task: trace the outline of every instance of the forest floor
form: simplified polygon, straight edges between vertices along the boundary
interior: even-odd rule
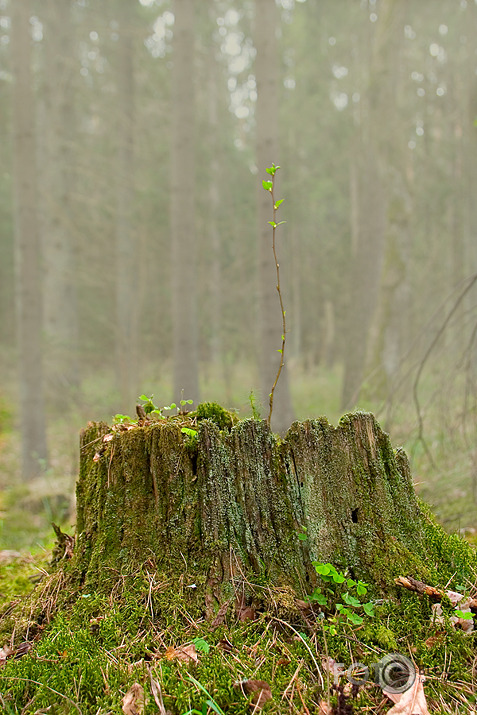
[[[131,578],[121,576],[112,590],[77,591],[70,586],[67,564],[50,565],[51,552],[44,551],[32,557],[0,552],[0,631],[4,646],[0,650],[0,708],[6,715],[114,715],[208,715],[246,715],[251,713],[341,715],[359,713],[382,715],[476,714],[477,709],[475,632],[468,631],[469,621],[458,622],[450,591],[435,604],[432,597],[397,588],[384,599],[373,596],[372,586],[363,598],[373,609],[351,606],[357,620],[338,607],[338,601],[349,603],[343,589],[354,590],[348,583],[325,582],[328,605],[319,607],[304,594],[301,600],[291,589],[274,585],[259,577],[246,581],[247,604],[241,588],[218,608],[214,621],[204,616],[204,603],[185,574],[180,577],[158,571],[152,561],[140,566]],[[455,556],[455,578],[442,572],[434,586],[452,588],[466,596],[475,596],[477,583],[476,560],[450,536],[452,543],[439,542],[436,551],[451,548]],[[469,568],[474,576],[472,581],[463,575]]]
[[[330,613],[330,623],[311,617],[284,592],[265,582],[250,584],[257,596],[254,607],[245,616],[238,603],[231,604],[223,622],[213,628],[190,597],[189,583],[171,581],[170,576],[154,574],[144,565],[133,583],[110,594],[70,594],[71,606],[67,616],[45,621],[37,633],[3,629],[3,647],[0,651],[0,704],[3,713],[55,714],[59,715],[123,713],[127,715],[210,713],[350,713],[467,713],[477,713],[475,636],[454,628],[448,602],[442,620],[435,620],[430,599],[407,592],[397,593],[376,608],[376,617],[356,626]],[[73,494],[77,470],[77,432],[90,418],[111,420],[115,396],[105,397],[92,412],[96,384],[84,404],[69,418],[51,422],[50,469],[34,485],[18,483],[19,443],[10,419],[4,419],[0,439],[0,593],[2,618],[8,615],[11,602],[32,606],[26,595],[33,588],[45,608],[52,606],[62,587],[50,565],[54,539],[50,524],[54,521],[71,533],[74,522]],[[391,413],[364,400],[358,407],[374,410],[396,446],[403,445],[410,456],[416,489],[450,533],[463,534],[470,543],[477,541],[475,450],[457,413],[453,420],[437,401],[433,406],[433,420],[428,409],[424,434],[418,436],[418,420],[408,405],[396,405]],[[317,372],[294,381],[294,403],[299,420],[324,414],[337,424],[340,376]],[[400,654],[425,671],[426,682],[416,679],[415,696],[422,698],[419,707],[393,701],[383,693],[372,666],[391,653]],[[356,690],[343,675],[335,678],[336,664],[343,663],[345,670],[357,661],[370,667],[371,677]],[[432,584],[475,596],[477,581],[475,577]],[[238,405],[241,418],[251,411],[247,392],[238,387],[230,391],[230,402]],[[220,399],[221,391],[210,379],[202,389],[212,399]],[[151,387],[151,393],[168,394],[165,386]]]

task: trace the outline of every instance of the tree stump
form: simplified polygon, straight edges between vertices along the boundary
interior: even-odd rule
[[[385,590],[397,575],[409,573],[425,578],[426,540],[423,515],[415,497],[406,453],[394,450],[372,414],[356,413],[344,416],[335,428],[324,418],[293,423],[284,440],[271,432],[266,421],[247,419],[223,430],[209,418],[198,422],[196,438],[182,432],[180,421],[164,420],[114,431],[104,423],[90,423],[81,436],[80,474],[77,489],[77,538],[72,564],[84,585],[99,586],[120,575],[131,574],[148,560],[159,568],[186,574],[191,583],[212,585],[214,593],[227,592],[237,574],[256,574],[306,593],[315,580],[313,561],[329,562]]]

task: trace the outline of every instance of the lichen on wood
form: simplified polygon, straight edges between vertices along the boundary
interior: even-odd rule
[[[426,532],[423,526],[425,520],[414,493],[408,462],[403,451],[394,452],[389,439],[371,414],[357,413],[345,415],[335,428],[324,418],[293,423],[284,440],[273,434],[265,421],[249,419],[221,428],[210,419],[201,419],[193,446],[176,421],[163,420],[113,433],[105,423],[90,423],[82,435],[80,474],[77,487],[77,543],[72,565],[83,583],[101,584],[111,578],[134,572],[138,565],[151,560],[159,567],[190,574],[192,580],[213,583],[217,589],[226,589],[238,574],[253,573],[306,592],[315,578],[312,561],[328,561],[385,589],[400,572],[426,577]],[[303,529],[307,540],[297,539]]]

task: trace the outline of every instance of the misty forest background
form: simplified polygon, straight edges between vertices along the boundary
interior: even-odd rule
[[[266,167],[279,163],[276,198],[283,198],[277,241],[287,325],[286,368],[278,384],[272,426],[283,433],[293,420],[323,415],[335,423],[344,411],[357,408],[374,411],[396,446],[403,444],[410,455],[417,488],[449,530],[459,530],[475,540],[477,524],[477,0],[155,0],[0,0],[0,127],[2,154],[0,177],[0,499],[2,548],[26,548],[48,540],[50,520],[74,523],[73,498],[78,459],[78,432],[90,419],[111,421],[116,412],[134,416],[139,394],[152,394],[158,407],[183,399],[216,400],[246,416],[251,413],[251,390],[264,418],[278,361],[282,330],[271,244],[271,201],[262,187]]]

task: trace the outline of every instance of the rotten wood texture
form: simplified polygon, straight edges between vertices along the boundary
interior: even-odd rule
[[[84,583],[100,584],[111,574],[131,572],[149,559],[183,573],[198,584],[201,577],[216,599],[223,584],[249,573],[265,573],[276,582],[307,590],[316,577],[312,561],[331,561],[354,576],[386,587],[403,570],[420,575],[418,564],[426,559],[421,514],[414,494],[407,460],[403,451],[394,452],[388,438],[371,414],[359,413],[346,415],[335,428],[324,418],[293,424],[283,440],[272,433],[265,421],[244,420],[231,429],[220,430],[211,420],[201,420],[196,440],[182,433],[178,423],[163,421],[114,432],[105,424],[90,423],[81,438],[80,476],[77,487],[77,541],[74,563]],[[306,533],[306,540],[299,540],[298,533]]]

